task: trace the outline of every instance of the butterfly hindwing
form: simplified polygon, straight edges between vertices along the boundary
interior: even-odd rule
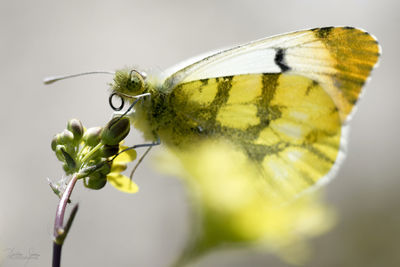
[[[219,139],[224,139],[243,152],[259,170],[261,176],[265,177],[265,181],[273,185],[275,190],[296,193],[316,183],[319,179],[327,174],[335,163],[339,153],[341,138],[341,124],[338,111],[331,98],[317,82],[302,76],[283,73],[279,74],[257,74],[230,76],[190,82],[181,84],[176,87],[170,98],[169,106],[174,107],[176,122],[168,128],[160,129],[160,134],[173,142],[175,146],[185,148],[202,140]]]

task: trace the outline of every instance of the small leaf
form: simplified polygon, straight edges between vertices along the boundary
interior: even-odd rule
[[[76,163],[69,153],[65,151],[65,150],[62,146],[60,149],[64,157],[65,161],[67,164],[67,165],[70,170],[74,170],[76,167]]]
[[[93,176],[94,177],[89,177],[87,185],[87,187],[92,189],[97,190],[102,189],[106,184],[107,180],[104,178]]]

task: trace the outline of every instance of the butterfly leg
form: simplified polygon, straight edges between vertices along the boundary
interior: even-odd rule
[[[133,178],[133,176],[136,170],[140,164],[149,152],[153,146],[149,146],[145,152],[140,158],[132,170],[129,177],[131,181]]]
[[[141,147],[147,147],[147,149],[143,155],[140,158],[132,170],[130,176],[131,181],[133,176],[133,175],[140,164],[149,152],[151,149],[153,147],[161,144],[161,142],[159,138],[158,137],[157,141],[151,143],[141,144],[135,145],[131,147],[129,147],[123,150],[113,157],[115,158],[111,159],[113,160],[120,154],[124,152],[129,150],[134,149]]]

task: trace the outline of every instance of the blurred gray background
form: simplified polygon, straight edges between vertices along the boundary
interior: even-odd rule
[[[313,0],[271,1],[56,1],[11,1],[0,0],[0,84],[1,88],[0,231],[0,245],[4,266],[51,266],[51,237],[57,199],[48,186],[45,178],[56,180],[62,176],[61,166],[50,149],[52,135],[63,130],[68,119],[76,116],[88,127],[102,125],[110,118],[111,110],[108,106],[108,86],[111,76],[95,76],[73,79],[46,86],[42,85],[42,78],[49,75],[66,74],[95,70],[113,70],[127,66],[162,69],[197,54],[218,48],[242,43],[268,36],[300,29],[336,25],[348,25],[360,27],[374,34],[380,40],[383,50],[380,66],[373,74],[351,125],[348,156],[337,177],[326,187],[328,203],[336,208],[339,214],[339,221],[333,231],[312,240],[314,255],[306,266],[400,266],[400,161],[399,120],[400,104],[399,76],[400,44],[400,0],[351,0],[329,1]],[[188,230],[187,210],[188,206],[182,187],[177,179],[156,172],[149,156],[134,177],[141,190],[135,195],[122,194],[110,186],[100,191],[88,191],[79,183],[72,197],[80,203],[80,210],[63,249],[63,266],[168,266],[183,246]],[[289,266],[273,255],[249,250],[237,250],[212,254],[198,262],[196,266]],[[40,257],[27,262],[8,258],[6,253],[10,248],[23,254],[38,253]],[[133,144],[142,142],[137,132],[129,141]]]

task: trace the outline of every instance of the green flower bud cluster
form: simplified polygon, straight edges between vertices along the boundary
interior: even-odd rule
[[[67,124],[67,129],[60,133],[55,135],[51,143],[51,149],[55,152],[56,156],[63,164],[63,169],[67,175],[77,174],[80,179],[85,178],[85,186],[92,189],[100,189],[104,187],[107,181],[106,177],[110,173],[112,163],[110,158],[118,154],[120,147],[120,143],[128,134],[130,130],[130,123],[128,118],[124,117],[115,117],[103,127],[93,127],[86,130],[78,119],[70,119]]]

